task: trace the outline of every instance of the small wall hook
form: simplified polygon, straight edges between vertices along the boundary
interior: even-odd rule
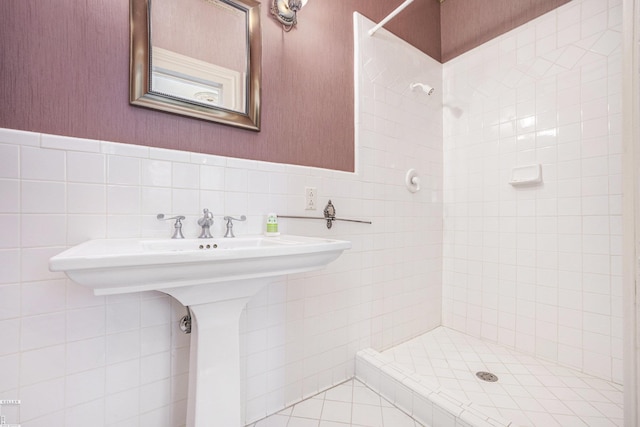
[[[336,211],[334,206],[331,201],[330,199],[324,209],[324,216],[327,222],[326,224],[328,229],[332,228],[332,223],[335,219]]]

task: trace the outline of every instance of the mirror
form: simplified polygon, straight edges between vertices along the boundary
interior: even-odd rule
[[[258,131],[260,127],[261,46],[260,4],[253,0],[130,0],[130,100],[131,104]]]

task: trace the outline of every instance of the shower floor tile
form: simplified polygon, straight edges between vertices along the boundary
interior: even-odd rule
[[[542,426],[548,427],[581,426],[623,426],[623,386],[609,382],[547,361],[539,360],[514,350],[484,341],[444,327],[440,327],[381,353],[382,358],[424,384],[429,384],[431,389],[445,389],[448,394],[462,402],[471,402],[482,406],[492,413],[496,411],[501,418],[511,420],[514,426]],[[498,376],[498,382],[485,382],[475,376],[477,371],[488,371]]]

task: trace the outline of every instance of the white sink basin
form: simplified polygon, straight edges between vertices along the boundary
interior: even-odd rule
[[[173,289],[255,278],[276,276],[322,268],[340,256],[343,250],[351,248],[351,242],[345,241],[295,236],[264,237],[259,235],[224,239],[105,239],[92,240],[73,247],[50,259],[50,270],[63,271],[75,282],[93,289],[96,296],[154,290],[169,292]],[[205,301],[180,301],[187,305]]]
[[[192,317],[187,422],[188,427],[239,427],[243,425],[240,398],[239,333],[239,317],[247,301],[272,279],[283,275],[319,269],[338,258],[343,251],[352,247],[350,242],[330,239],[283,235],[278,237],[255,236],[221,239],[102,239],[89,241],[69,249],[51,258],[49,264],[51,271],[64,271],[73,281],[93,289],[96,296],[154,290],[168,293],[190,309]]]

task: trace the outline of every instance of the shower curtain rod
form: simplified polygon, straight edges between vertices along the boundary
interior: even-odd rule
[[[378,24],[368,31],[369,36],[371,36],[383,26],[392,19],[414,1],[415,0],[406,0],[405,2],[400,5]]]

